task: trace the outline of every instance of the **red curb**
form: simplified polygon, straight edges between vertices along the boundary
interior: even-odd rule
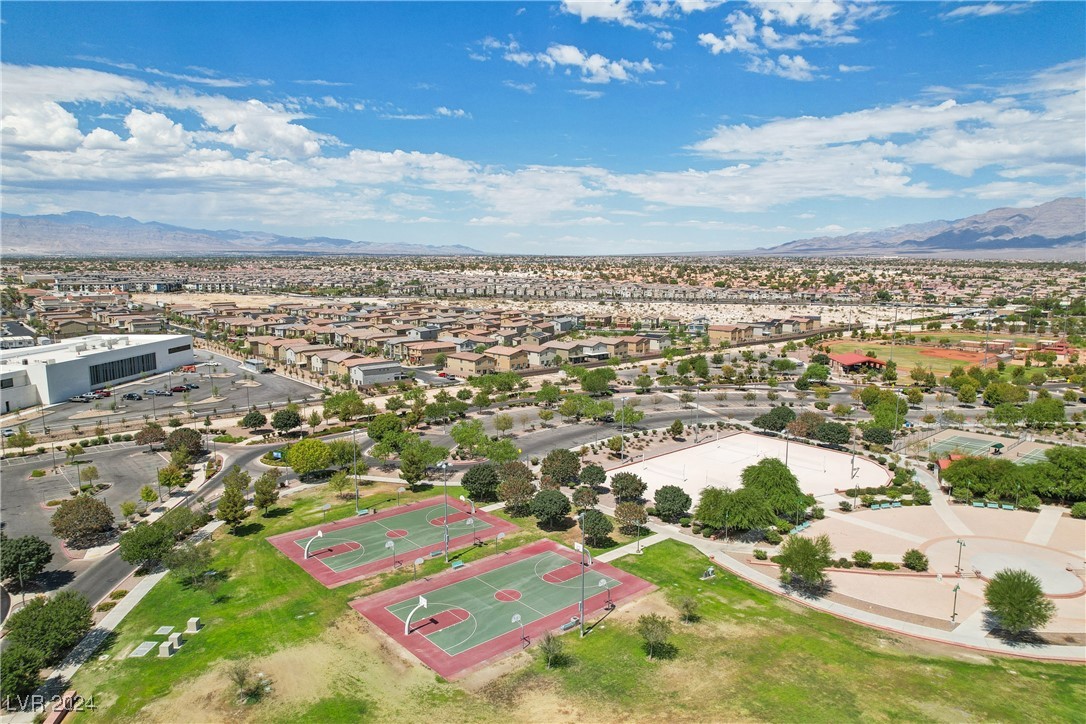
[[[330,523],[323,523],[269,537],[267,541],[326,587],[333,588],[353,582],[390,568],[391,557],[385,558],[339,572],[332,571],[316,557],[304,558],[304,551],[294,543],[301,538],[314,535],[320,529],[326,533],[343,530],[418,509],[443,506],[442,498],[433,498],[398,507],[394,506],[363,517],[351,517]],[[486,530],[480,532],[479,539],[517,530],[517,526],[508,521],[477,510],[476,518],[491,525]],[[397,561],[407,561],[418,551],[445,550],[441,543],[432,546],[396,551]],[[473,545],[473,534],[469,532],[449,540],[449,551]],[[449,506],[465,519],[469,517],[468,513],[460,507],[462,503],[449,501]],[[450,513],[450,521],[454,516]]]
[[[544,552],[555,552],[579,566],[580,554],[553,541],[545,539],[502,554],[496,554],[455,571],[451,570],[434,577],[403,585],[350,603],[353,608],[426,665],[444,678],[454,680],[468,672],[523,648],[524,642],[519,629],[515,629],[454,656],[450,656],[424,636],[413,634],[404,637],[404,622],[388,611],[387,607],[511,564]],[[619,582],[610,592],[611,599],[615,604],[655,589],[654,585],[598,560],[590,567],[593,572],[601,573]],[[577,615],[580,603],[575,603],[524,626],[524,635],[532,639],[549,630],[557,629]],[[607,592],[598,592],[585,599],[585,619],[604,611],[607,603]]]

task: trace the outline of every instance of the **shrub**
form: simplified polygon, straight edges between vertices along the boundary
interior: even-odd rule
[[[856,566],[860,568],[867,568],[871,567],[873,558],[872,554],[865,550],[858,550],[853,553],[852,558]]]
[[[824,508],[817,506],[811,508],[811,515],[813,519],[820,520],[825,518],[825,513]]]
[[[852,511],[852,506],[850,502],[846,501],[841,501],[839,504],[839,509],[843,512],[848,512]]]
[[[753,552],[754,558],[758,560],[768,560],[768,555],[766,551],[761,549],[755,549]]]
[[[913,571],[922,572],[928,570],[929,564],[928,558],[917,549],[909,549],[903,556],[903,566]]]
[[[771,545],[777,545],[781,543],[783,539],[780,533],[775,530],[767,530],[764,534],[764,538],[765,542]]]
[[[957,502],[968,504],[972,502],[973,495],[971,490],[963,486],[953,487],[951,491],[951,497]]]
[[[43,470],[38,469],[31,471],[31,478],[37,478],[42,477],[47,473]]]
[[[834,565],[838,568],[849,569],[853,568],[853,563],[849,559],[845,557],[840,557]]]
[[[914,491],[912,495],[912,502],[916,505],[930,505],[932,500],[931,492],[926,489],[921,488]]]
[[[895,563],[887,561],[880,561],[872,564],[871,568],[874,570],[878,570],[891,571],[899,569],[899,565]]]
[[[1081,501],[1072,505],[1071,510],[1071,517],[1078,519],[1086,519],[1086,501]]]
[[[1034,494],[1029,494],[1020,498],[1019,507],[1025,510],[1032,511],[1038,511],[1042,502],[1038,496]]]
[[[692,523],[692,518],[688,517],[684,517],[679,520],[681,527],[691,527]]]
[[[47,665],[58,662],[68,650],[82,639],[91,626],[91,607],[83,594],[65,589],[49,599],[42,597],[36,598],[10,616],[7,622],[8,638],[12,646],[21,645],[39,652]]]

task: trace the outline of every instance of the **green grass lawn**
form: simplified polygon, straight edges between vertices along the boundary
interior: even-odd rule
[[[532,689],[545,679],[559,678],[563,691],[593,711],[625,719],[688,721],[723,721],[751,719],[785,722],[863,720],[959,721],[966,720],[1071,721],[1082,719],[1081,704],[1086,694],[1086,668],[991,657],[983,664],[926,653],[911,641],[814,612],[755,588],[730,575],[720,574],[711,582],[697,580],[707,560],[693,548],[670,540],[646,549],[642,556],[626,556],[614,565],[655,583],[671,604],[687,595],[697,599],[701,620],[692,625],[676,623],[674,659],[650,661],[642,650],[632,618],[607,622],[583,640],[566,636],[570,664],[547,672],[540,662],[495,684],[507,690]]]
[[[585,639],[563,636],[571,662],[562,668],[546,671],[538,658],[474,691],[443,681],[419,665],[406,663],[346,605],[350,599],[411,580],[411,567],[328,591],[266,542],[265,537],[319,522],[327,495],[309,494],[282,501],[286,513],[272,518],[251,517],[244,536],[218,534],[213,564],[225,577],[215,594],[184,588],[168,575],[127,617],[106,649],[109,660],[92,660],[77,673],[72,686],[84,696],[94,695],[99,710],[79,715],[80,721],[197,720],[324,722],[383,720],[502,721],[580,719],[700,721],[713,720],[831,721],[869,719],[1079,721],[1086,688],[1086,668],[962,654],[935,653],[915,642],[809,611],[722,573],[711,583],[697,580],[707,561],[695,548],[667,541],[614,564],[656,584],[661,591],[615,612]],[[676,624],[674,659],[648,661],[635,634],[635,611],[645,608],[675,615],[666,605],[684,596],[696,596],[702,619],[693,625]],[[232,700],[227,682],[217,675],[229,661],[250,657],[272,673],[275,692],[264,702],[243,707]],[[182,627],[189,616],[200,616],[206,627],[170,659],[121,657],[163,624]],[[503,545],[511,547],[548,533],[530,529],[509,535]],[[492,544],[456,553],[468,562],[494,553]],[[353,501],[344,501],[328,512],[328,520],[353,514]],[[361,504],[384,506],[390,493],[367,494]],[[434,574],[445,568],[441,559],[427,561],[421,573]],[[313,691],[290,688],[295,677],[314,681]],[[277,656],[290,674],[275,673]],[[412,499],[441,493],[439,489],[411,495]]]

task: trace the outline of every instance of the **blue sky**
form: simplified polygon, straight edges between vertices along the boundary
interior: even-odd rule
[[[833,235],[1083,195],[1086,148],[1086,4],[1078,2],[718,2],[691,0],[567,2],[555,3],[6,3],[2,4],[3,211],[26,214],[83,210],[204,228],[233,228],[388,242],[467,245],[493,252],[596,254],[748,249],[812,236]]]

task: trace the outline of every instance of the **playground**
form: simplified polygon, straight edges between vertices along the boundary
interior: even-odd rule
[[[425,579],[352,602],[352,607],[444,678],[453,679],[471,668],[525,647],[545,631],[580,629],[578,616],[583,582],[585,599],[585,623],[588,627],[593,617],[609,612],[618,602],[649,590],[652,585],[605,563],[591,562],[582,569],[581,554],[546,539],[454,570],[430,579]]]
[[[873,487],[885,485],[892,477],[888,471],[871,460],[845,452],[832,450],[795,441],[744,432],[725,437],[711,438],[695,446],[652,457],[636,458],[625,465],[608,470],[609,476],[619,472],[632,472],[642,477],[648,488],[645,497],[652,500],[656,490],[665,485],[678,485],[696,501],[703,488],[710,486],[735,488],[739,486],[742,470],[770,456],[783,460],[797,477],[801,489],[819,500],[833,496],[837,489],[843,490],[854,486]]]
[[[329,588],[354,581],[382,570],[390,570],[421,557],[435,557],[445,552],[445,504],[443,498],[434,498],[365,515],[313,526],[268,538],[272,545]],[[449,551],[459,549],[516,529],[512,523],[472,508],[470,503],[449,500],[448,519]]]

